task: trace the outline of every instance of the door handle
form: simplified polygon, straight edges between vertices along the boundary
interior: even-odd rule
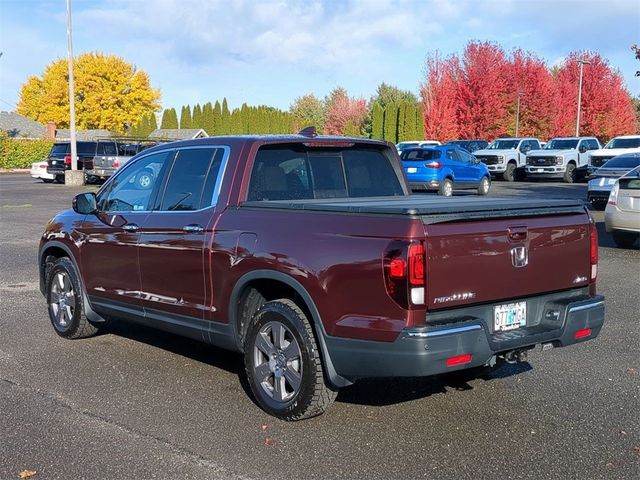
[[[183,231],[185,232],[192,233],[196,233],[203,232],[204,228],[202,226],[194,224],[190,224],[183,227]]]
[[[139,226],[138,225],[129,223],[130,224],[126,224],[122,227],[124,231],[133,233],[139,230]]]

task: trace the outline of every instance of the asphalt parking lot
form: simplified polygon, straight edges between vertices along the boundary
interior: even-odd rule
[[[607,320],[599,337],[595,341],[542,353],[539,349],[529,353],[529,363],[503,366],[480,378],[460,374],[421,379],[364,381],[341,391],[334,406],[324,415],[304,422],[284,423],[266,415],[253,404],[242,379],[241,357],[206,345],[132,325],[118,325],[92,339],[69,341],[56,336],[49,323],[45,303],[38,289],[36,251],[45,222],[57,211],[70,206],[72,196],[83,189],[38,182],[23,175],[0,175],[0,479],[17,478],[22,469],[37,470],[37,479],[158,478],[230,479],[415,478],[639,478],[640,457],[640,251],[617,249],[604,231],[602,211],[593,213],[600,231],[599,291],[607,297]],[[586,184],[493,182],[491,195],[524,195],[548,198],[586,198]]]

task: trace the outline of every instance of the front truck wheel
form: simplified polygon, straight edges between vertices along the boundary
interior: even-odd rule
[[[260,407],[268,413],[283,420],[292,421],[313,417],[322,414],[335,399],[337,392],[329,387],[325,381],[320,351],[311,326],[304,312],[290,299],[280,299],[265,303],[251,320],[244,343],[244,360],[246,374],[253,394]]]
[[[78,274],[72,261],[65,256],[56,260],[48,270],[46,281],[46,295],[50,320],[57,334],[64,338],[73,339],[90,337],[97,333],[98,328],[88,320],[84,312],[83,293]]]

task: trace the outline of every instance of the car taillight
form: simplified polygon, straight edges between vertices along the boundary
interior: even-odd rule
[[[597,228],[594,222],[592,220],[589,226],[590,248],[591,281],[591,283],[595,283],[597,277],[598,265],[598,239]]]
[[[439,162],[435,161],[424,163],[425,167],[431,168],[435,168],[436,169],[441,167],[443,165]]]
[[[64,158],[64,163],[67,165],[71,165],[71,157],[70,155],[66,155]]]
[[[39,168],[47,168],[47,164],[41,164],[40,166],[39,164]]]
[[[120,165],[118,160],[117,159],[113,161],[113,166],[114,168],[118,168]]]
[[[415,306],[425,305],[425,286],[426,282],[425,269],[425,250],[423,242],[394,241],[388,247],[383,260],[384,277],[386,290],[389,296],[401,307],[409,310]]]
[[[617,198],[619,190],[619,184],[616,182],[610,193],[608,200],[608,204],[613,205],[617,205]]]

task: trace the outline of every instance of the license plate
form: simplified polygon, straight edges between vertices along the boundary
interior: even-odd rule
[[[407,173],[417,173],[417,168],[415,167],[410,167],[406,169],[407,171]]]
[[[516,329],[526,325],[526,303],[525,301],[519,302],[500,305],[494,307],[494,331],[506,331]]]
[[[537,168],[537,172],[541,173],[544,172],[544,169],[539,168],[538,170]]]

